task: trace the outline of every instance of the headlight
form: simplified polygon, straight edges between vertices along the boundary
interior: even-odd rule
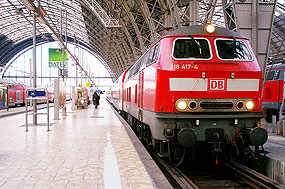
[[[253,101],[250,101],[246,102],[246,107],[248,110],[252,110],[254,107],[254,102]]]
[[[82,105],[84,102],[84,100],[81,100]]]
[[[181,102],[180,100],[177,104],[177,108],[181,110],[182,110],[186,109],[187,105],[186,101],[181,100]]]
[[[214,27],[216,26],[211,25],[207,25],[206,28],[206,32],[211,34],[214,33],[216,28]]]

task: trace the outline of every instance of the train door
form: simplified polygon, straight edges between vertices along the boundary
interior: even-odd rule
[[[21,102],[21,91],[20,90],[16,90],[16,104],[20,104]]]
[[[0,109],[6,109],[6,107],[8,111],[8,100],[7,102],[8,94],[8,87],[9,86],[5,85],[0,84]]]
[[[3,108],[3,104],[5,104],[5,99],[4,101],[5,96],[4,91],[5,89],[4,88],[0,88],[0,98],[1,96],[0,103],[0,109],[5,108],[5,105]]]

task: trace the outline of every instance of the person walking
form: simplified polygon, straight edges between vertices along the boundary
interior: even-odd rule
[[[93,104],[95,105],[95,109],[97,109],[98,105],[99,105],[100,95],[95,91],[93,95],[92,101],[93,99]]]

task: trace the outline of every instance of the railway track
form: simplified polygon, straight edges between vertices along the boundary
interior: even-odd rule
[[[186,189],[191,188],[195,189],[202,188],[245,188],[278,189],[284,189],[285,186],[243,165],[234,161],[228,160],[225,159],[215,170],[209,168],[209,170],[195,170],[187,171],[187,168],[180,168],[172,166],[171,164],[159,157],[156,153],[152,153],[151,155],[168,179],[174,188],[181,188]]]
[[[160,158],[156,153],[152,153],[151,156],[153,157],[155,161],[162,170],[173,186],[173,187],[177,188],[198,189],[199,187],[183,172],[178,168],[176,167],[174,167],[167,162]]]
[[[278,189],[285,188],[285,185],[283,185],[280,183],[273,180],[268,177],[261,174],[237,162],[228,160],[227,159],[224,163],[223,161],[223,167],[226,169],[228,169],[228,173],[233,175],[237,178],[240,178],[242,182],[248,185],[253,188],[275,189]]]

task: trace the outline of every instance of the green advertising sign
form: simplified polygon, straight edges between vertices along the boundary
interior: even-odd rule
[[[62,67],[62,65],[63,53],[62,55],[63,50],[56,48],[49,48],[49,67]],[[66,68],[67,64],[67,55],[65,51],[64,53],[64,65]]]

